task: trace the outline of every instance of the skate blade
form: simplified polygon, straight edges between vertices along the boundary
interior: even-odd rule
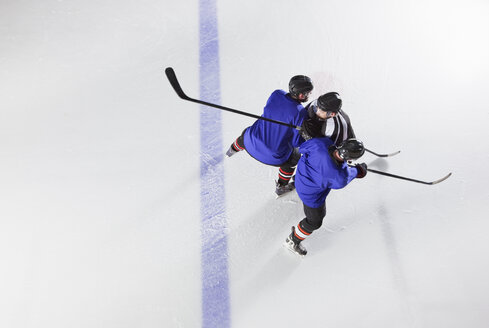
[[[288,250],[294,254],[302,258],[306,257],[305,256],[305,255],[300,254],[294,250],[292,245],[286,241],[286,242],[283,243],[283,246]]]
[[[274,198],[277,199],[281,198],[287,195],[290,195],[292,191],[296,190],[294,189],[290,191],[288,191],[286,192],[280,195],[279,195],[276,193],[274,193],[276,197]]]

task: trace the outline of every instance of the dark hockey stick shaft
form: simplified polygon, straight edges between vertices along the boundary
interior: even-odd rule
[[[293,128],[300,131],[301,128],[297,126],[283,122],[267,118],[253,114],[234,109],[227,107],[211,103],[196,99],[188,97],[183,91],[179,83],[173,68],[169,67],[165,69],[165,73],[170,83],[177,94],[180,98],[189,101],[216,108],[227,111],[246,116],[278,124]]]
[[[386,172],[374,170],[375,169],[367,169],[367,171],[378,174],[390,177],[409,181],[423,184],[432,185],[437,184],[449,178],[452,174],[452,173],[447,174],[447,175],[440,179],[433,181],[430,182],[418,180],[410,178],[392,174]]]
[[[299,131],[302,129],[300,127],[290,124],[283,122],[270,119],[264,117],[241,111],[223,106],[215,104],[192,98],[188,97],[184,92],[180,85],[180,84],[172,67],[168,67],[165,69],[165,73],[170,83],[177,94],[181,99],[197,103],[208,106],[243,115],[254,118],[263,120],[293,128]],[[367,149],[364,150],[379,157],[387,157],[395,155],[401,151],[389,154],[379,154]]]

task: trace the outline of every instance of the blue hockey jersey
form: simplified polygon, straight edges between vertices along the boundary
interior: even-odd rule
[[[297,130],[289,127],[262,120],[257,120],[253,125],[246,129],[243,138],[246,151],[253,157],[264,164],[273,165],[280,165],[287,161],[293,151],[293,147],[297,147],[304,141]],[[270,96],[264,109],[262,116],[271,119],[299,126],[301,126],[303,119],[307,116],[307,112],[300,103],[292,98],[284,90],[275,90]]]
[[[295,185],[298,195],[305,205],[313,208],[317,208],[323,205],[327,196],[331,189],[340,189],[344,187],[349,183],[357,176],[358,172],[356,168],[348,166],[346,162],[340,165],[336,164],[329,154],[328,149],[333,143],[330,138],[324,137],[322,138],[313,138],[303,143],[299,149],[302,155],[297,167],[295,179]]]

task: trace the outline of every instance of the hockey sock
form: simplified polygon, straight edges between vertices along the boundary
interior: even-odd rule
[[[288,184],[292,176],[293,176],[294,171],[293,167],[292,169],[287,169],[279,168],[278,181],[278,182],[280,185],[284,185]]]
[[[244,145],[240,145],[240,140],[238,140],[242,137],[238,137],[240,138],[237,138],[231,146],[232,147],[234,151],[238,152],[244,150]]]
[[[298,223],[294,230],[294,239],[299,242],[302,241],[309,236],[312,232],[307,232],[302,226],[300,222]]]

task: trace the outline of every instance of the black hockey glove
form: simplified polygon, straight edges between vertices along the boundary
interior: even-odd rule
[[[356,178],[364,178],[366,176],[367,172],[367,164],[365,163],[359,163],[361,164],[356,164],[355,166],[357,169],[358,173]]]
[[[322,129],[323,122],[320,121],[314,118],[308,118],[303,121],[300,132],[301,135],[306,141],[316,137],[321,137],[323,136],[321,131]]]

